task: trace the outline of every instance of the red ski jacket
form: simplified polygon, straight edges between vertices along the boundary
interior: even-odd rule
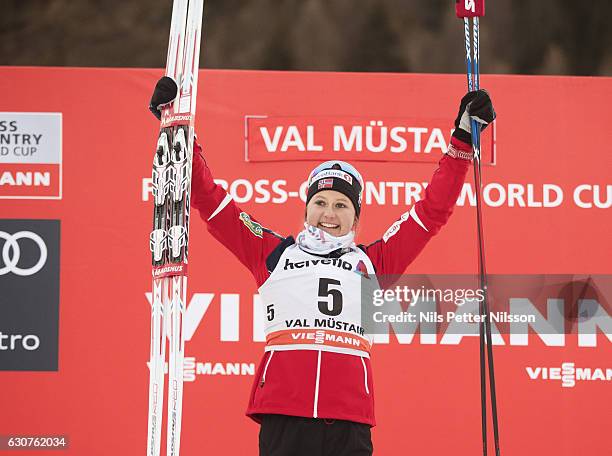
[[[260,414],[275,414],[345,420],[375,425],[373,380],[370,359],[346,354],[311,350],[266,351],[261,359],[252,387],[246,414],[259,423]],[[470,166],[470,161],[445,155],[441,158],[422,199],[392,225],[382,238],[363,248],[379,274],[402,274],[450,217]],[[191,206],[198,210],[201,217],[207,224],[209,232],[230,251],[253,275],[258,287],[267,280],[271,272],[268,267],[270,256],[288,241],[264,227],[260,233],[252,224],[256,219],[245,215],[221,186],[214,183],[213,177],[201,154],[202,148],[196,142],[194,152]],[[472,147],[453,138],[451,143],[459,150],[469,152]]]

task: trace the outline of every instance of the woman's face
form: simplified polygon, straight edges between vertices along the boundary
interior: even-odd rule
[[[350,199],[343,194],[334,190],[325,190],[317,193],[309,202],[306,208],[306,221],[309,225],[317,227],[330,234],[337,237],[345,235],[356,228],[358,220],[355,215],[355,209]]]

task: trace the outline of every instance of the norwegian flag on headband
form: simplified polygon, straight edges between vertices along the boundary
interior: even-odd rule
[[[318,189],[327,188],[332,188],[333,186],[333,178],[329,178],[325,179],[321,179],[318,183]]]

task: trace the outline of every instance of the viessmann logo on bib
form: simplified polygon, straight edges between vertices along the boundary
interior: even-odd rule
[[[58,369],[59,284],[59,264],[60,224],[58,220],[15,220],[0,220],[0,370],[9,370],[54,371]]]
[[[62,113],[20,113],[0,112],[0,199],[62,199]]]

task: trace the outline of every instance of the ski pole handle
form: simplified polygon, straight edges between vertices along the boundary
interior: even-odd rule
[[[456,0],[456,13],[457,17],[461,18],[472,17],[483,17],[485,14],[485,0]]]

